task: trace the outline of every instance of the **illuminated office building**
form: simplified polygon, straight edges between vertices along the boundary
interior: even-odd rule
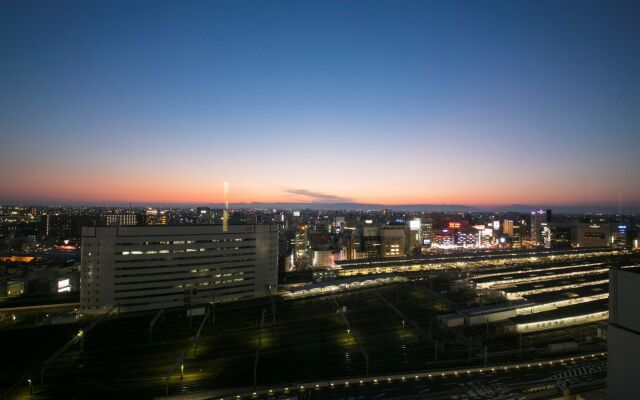
[[[502,223],[502,233],[510,238],[513,238],[514,234],[514,224],[512,220],[510,220],[505,219]]]
[[[135,214],[108,214],[103,216],[105,224],[108,226],[133,226],[138,225],[138,216]]]
[[[168,217],[168,211],[161,211],[157,209],[148,208],[145,213],[145,225],[166,225]]]
[[[378,258],[381,256],[380,245],[381,247],[380,231],[379,227],[367,224],[362,227],[361,228],[360,242],[362,255],[363,258]]]
[[[545,244],[545,228],[548,228],[546,223],[550,222],[551,216],[551,210],[536,210],[531,212],[531,234],[530,238],[532,245],[536,246]]]
[[[205,304],[211,301],[231,301],[265,295],[268,287],[277,288],[278,228],[274,225],[230,225],[228,231],[224,233],[221,226],[208,225],[186,225],[178,226],[98,227],[84,227],[82,233],[80,302],[82,313],[99,313],[117,305],[119,312],[137,311],[189,305]]]

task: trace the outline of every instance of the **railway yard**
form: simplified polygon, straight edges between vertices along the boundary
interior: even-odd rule
[[[403,279],[385,279],[375,286],[340,287],[339,280],[325,283],[333,288],[297,299],[285,296],[209,306],[202,313],[180,309],[118,315],[116,311],[100,319],[80,318],[72,323],[54,324],[38,313],[16,314],[15,323],[0,328],[0,341],[12,344],[0,363],[0,382],[5,398],[82,398],[92,392],[91,398],[155,398],[190,395],[194,398],[349,398],[351,393],[371,394],[379,380],[395,378],[385,389],[388,397],[446,398],[446,394],[458,390],[462,400],[469,381],[495,393],[493,380],[505,378],[504,394],[525,392],[563,371],[602,364],[606,356],[606,342],[602,336],[602,324],[607,320],[608,268],[633,268],[640,263],[634,254],[604,251],[528,254],[519,257],[486,255],[441,259],[418,263],[346,266],[347,277],[385,274]],[[501,365],[540,365],[530,376],[513,370],[513,374],[496,376]],[[401,386],[400,375],[418,373],[422,383]],[[430,382],[429,371],[448,371],[441,376],[447,382]],[[598,381],[606,371],[606,365],[591,376],[587,381]],[[298,389],[316,381],[320,392]],[[474,376],[464,381],[459,375],[472,368]],[[585,355],[591,364],[580,365]]]

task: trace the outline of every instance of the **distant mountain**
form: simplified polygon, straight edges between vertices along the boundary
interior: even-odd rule
[[[336,203],[306,202],[278,202],[274,203],[253,202],[249,203],[236,203],[230,204],[230,208],[247,208],[266,209],[270,208],[279,209],[304,210],[306,209],[315,210],[337,210],[352,211],[389,209],[395,211],[414,211],[437,212],[476,212],[480,211],[478,208],[464,205],[458,205],[442,204],[438,205],[428,204],[402,205],[391,205],[364,203],[352,203],[348,202]],[[223,204],[210,204],[206,206],[217,208],[222,208]]]
[[[593,214],[597,213],[608,214],[617,214],[619,210],[617,205],[610,204],[602,205],[579,205],[574,206],[568,205],[557,206],[551,205],[535,205],[519,204],[488,206],[473,206],[454,204],[425,204],[391,205],[368,203],[339,202],[250,202],[248,203],[231,203],[230,208],[243,209],[251,208],[260,209],[316,210],[331,210],[354,211],[389,209],[393,211],[424,212],[471,212],[504,213],[510,212],[526,214],[532,210],[549,209],[558,214]],[[215,208],[224,208],[224,203],[195,204],[178,204],[147,202],[149,203],[133,203],[134,207],[169,207],[184,208],[205,206]],[[68,206],[107,207],[126,207],[130,204],[115,202],[111,203],[83,202],[69,202]],[[621,210],[623,214],[640,214],[640,206],[623,206]],[[19,202],[23,205],[46,205],[46,202]],[[56,201],[55,205],[64,205]]]
[[[546,209],[550,209],[554,212],[560,214],[595,214],[599,213],[606,214],[616,214],[620,211],[624,214],[640,213],[640,207],[636,206],[624,206],[620,208],[614,205],[590,205],[578,206],[564,205],[560,206],[546,205],[533,205],[514,204],[510,205],[489,207],[482,207],[482,210],[496,212],[506,212],[527,213],[533,210]]]

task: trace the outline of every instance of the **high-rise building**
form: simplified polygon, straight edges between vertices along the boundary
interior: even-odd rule
[[[543,231],[547,224],[551,219],[551,210],[536,210],[531,212],[531,237],[530,235],[531,244],[535,246],[545,244],[545,236]]]
[[[118,306],[119,312],[123,312],[202,304],[212,301],[229,301],[265,295],[268,287],[275,288],[277,284],[278,228],[274,225],[230,225],[227,233],[218,225],[185,225],[181,226],[95,227],[82,228],[81,277],[80,300],[82,312],[89,313],[103,312],[113,306]]]
[[[422,245],[430,245],[433,239],[433,222],[430,218],[426,219],[423,218],[421,221],[421,231]]]
[[[197,219],[196,217],[197,223],[202,224],[208,225],[216,223],[215,222],[215,218],[216,214],[214,209],[207,207],[199,207],[196,209]]]
[[[610,289],[609,304],[609,324],[607,330],[608,357],[607,388],[607,400],[640,399],[640,393],[640,335],[640,273],[636,270],[624,270],[611,268],[609,274],[609,285]]]
[[[156,209],[148,208],[145,213],[145,225],[166,225],[168,220],[168,211],[163,211]]]
[[[381,255],[380,248],[381,244],[380,239],[380,228],[371,224],[365,224],[361,229],[360,240],[360,244],[363,258],[379,258]]]
[[[504,219],[502,223],[502,233],[510,238],[513,238],[514,234],[513,228],[514,224],[512,220],[510,220]]]
[[[41,216],[44,236],[57,241],[68,240],[76,240],[80,238],[81,232],[81,227],[86,226],[95,226],[99,224],[100,217],[90,215],[50,214],[46,214]]]
[[[133,226],[138,225],[139,220],[137,214],[107,214],[103,216],[104,221],[107,226],[117,226],[115,225],[124,226]]]
[[[551,233],[551,247],[556,248],[570,248],[574,240],[576,229],[576,224],[573,222],[568,222],[559,222],[547,223]]]

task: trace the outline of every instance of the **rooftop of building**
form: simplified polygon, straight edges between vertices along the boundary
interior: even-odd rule
[[[608,272],[602,272],[583,276],[565,277],[550,280],[522,283],[516,283],[509,287],[503,288],[500,290],[505,293],[516,293],[540,289],[544,289],[558,287],[558,290],[562,290],[560,287],[575,284],[586,284],[592,282],[596,282],[608,279]]]
[[[252,233],[258,231],[262,231],[277,232],[279,228],[278,225],[254,224],[249,224],[233,225],[229,224],[227,233],[223,231],[223,225],[154,225],[132,226],[111,226],[89,227],[82,227],[82,237],[94,237],[99,232],[114,232],[119,236],[142,236],[188,234],[204,234],[221,234],[226,233],[230,234],[245,233]]]
[[[609,267],[602,265],[593,265],[591,266],[577,266],[575,267],[557,270],[547,270],[532,272],[513,274],[489,276],[485,277],[472,279],[473,282],[478,284],[482,283],[506,281],[516,279],[523,279],[523,280],[540,277],[547,277],[552,280],[554,276],[561,276],[573,273],[585,272],[586,273],[603,269],[607,269]]]
[[[601,284],[569,289],[547,292],[536,294],[526,296],[526,299],[533,303],[540,304],[551,303],[560,301],[592,296],[604,294],[609,292],[609,286],[607,282],[606,284]]]
[[[547,262],[538,264],[524,265],[515,265],[505,266],[499,265],[487,267],[479,268],[478,269],[474,268],[471,274],[474,277],[480,278],[493,275],[500,275],[512,273],[524,273],[545,268],[552,268],[561,269],[564,267],[569,268],[573,266],[576,267],[587,264],[603,264],[603,262],[586,261],[582,260],[578,261],[574,260],[569,260],[565,261],[555,262],[551,263]],[[578,262],[581,264],[576,264]]]
[[[523,324],[540,322],[585,315],[608,311],[608,299],[602,299],[559,308],[551,311],[542,312],[533,314],[523,315],[511,318],[511,322],[517,324]]]
[[[511,301],[488,305],[474,307],[463,309],[458,310],[457,315],[478,315],[497,312],[510,310],[518,308],[528,305],[532,305],[530,301],[526,300],[519,300],[517,301]]]
[[[633,266],[626,266],[621,268],[621,270],[627,272],[631,273],[635,273],[640,274],[640,265],[635,265]]]

